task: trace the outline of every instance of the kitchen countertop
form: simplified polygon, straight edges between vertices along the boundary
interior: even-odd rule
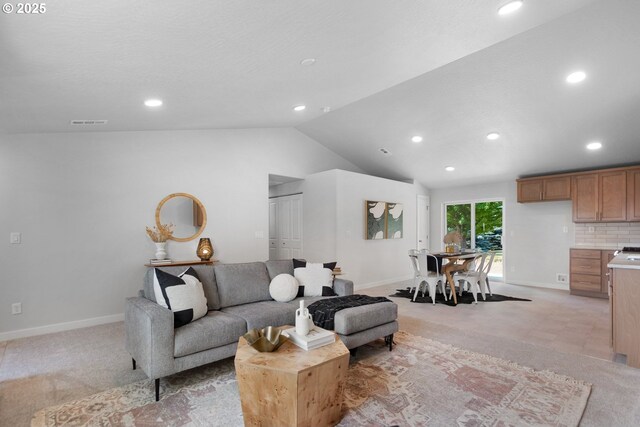
[[[626,253],[618,255],[611,260],[607,266],[609,268],[632,269],[636,269],[640,270],[640,253],[630,254],[632,253]],[[630,257],[635,259],[629,259]]]
[[[611,250],[613,251],[621,249],[618,245],[598,245],[590,244],[588,245],[574,245],[569,248],[571,249],[575,249],[594,250]]]

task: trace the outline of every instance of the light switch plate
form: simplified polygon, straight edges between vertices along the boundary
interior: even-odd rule
[[[10,235],[10,243],[13,244],[20,244],[21,242],[21,233],[19,232],[11,232]]]

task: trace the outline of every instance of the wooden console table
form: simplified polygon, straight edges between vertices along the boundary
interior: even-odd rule
[[[181,266],[204,265],[212,265],[218,261],[214,260],[203,261],[199,260],[188,260],[184,261],[177,261],[162,263],[148,263],[144,265],[147,267],[160,267]]]

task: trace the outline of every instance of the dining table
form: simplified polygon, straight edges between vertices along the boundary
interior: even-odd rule
[[[446,264],[442,263],[442,272],[446,278],[451,290],[453,301],[457,306],[457,299],[455,285],[453,278],[453,274],[458,271],[467,271],[470,263],[471,263],[483,253],[480,252],[464,252],[447,253],[447,252],[432,253],[435,257],[448,261]]]

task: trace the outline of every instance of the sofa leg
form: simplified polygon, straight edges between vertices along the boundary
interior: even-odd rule
[[[393,334],[391,334],[385,337],[385,342],[389,347],[389,351],[392,351],[393,345]]]
[[[160,383],[160,379],[158,378],[156,379],[155,380],[155,400],[156,402],[159,401],[159,395]]]
[[[132,362],[133,370],[136,370],[136,363],[135,359],[132,358]]]
[[[356,357],[357,349],[357,347],[354,348],[350,349],[349,348],[350,356],[352,357]]]

